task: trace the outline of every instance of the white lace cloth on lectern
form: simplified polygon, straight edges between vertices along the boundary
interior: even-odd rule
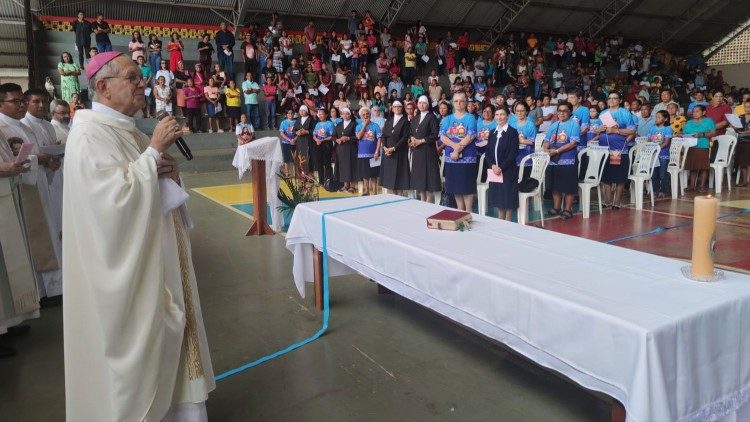
[[[278,209],[279,202],[278,199],[279,179],[278,174],[283,162],[283,157],[279,137],[265,137],[253,141],[247,144],[239,146],[236,150],[232,165],[238,169],[240,179],[248,171],[252,170],[252,160],[261,160],[266,162],[267,205],[271,215],[272,222],[271,226],[274,231],[279,231],[282,227],[282,218],[281,213]],[[252,183],[260,183],[253,180]]]

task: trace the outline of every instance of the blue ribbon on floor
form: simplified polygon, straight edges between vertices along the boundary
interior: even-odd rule
[[[669,226],[658,226],[651,230],[644,232],[636,233],[608,240],[603,243],[607,243],[605,244],[610,244],[622,241],[646,236],[656,234],[662,233],[668,230],[684,227],[692,225],[692,222],[687,222],[685,223]],[[746,208],[738,211],[734,212],[721,216],[717,217],[717,220],[719,220],[744,214],[750,213],[750,208]]]
[[[391,200],[323,213],[321,217],[322,235],[322,262],[323,272],[322,276],[323,288],[323,320],[322,325],[318,331],[311,336],[305,339],[278,351],[224,372],[215,376],[215,381],[220,381],[235,375],[246,370],[277,358],[308,344],[318,339],[327,331],[329,324],[330,311],[329,306],[329,277],[326,222],[326,216],[341,213],[370,208],[410,200],[410,198],[403,198],[401,199]]]

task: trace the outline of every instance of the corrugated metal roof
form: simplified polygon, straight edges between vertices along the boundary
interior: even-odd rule
[[[230,17],[235,0],[110,0],[104,1],[56,0],[43,10],[44,14],[72,17],[77,9],[82,8],[91,17],[98,9],[105,13],[106,18],[113,19],[216,25],[221,19],[207,7],[217,9],[225,19]],[[400,13],[397,25],[411,24],[421,19],[427,26],[452,27],[456,30],[491,27],[505,10],[497,0],[410,0]],[[611,0],[533,0],[512,24],[509,30],[555,34],[573,34],[584,28]],[[352,8],[362,13],[369,8],[378,21],[387,9],[390,0],[253,0],[244,2],[250,11],[248,19],[265,24],[269,13],[276,10],[285,21],[304,19],[308,16],[339,18],[346,18]],[[677,1],[670,2],[667,8],[662,0],[636,0],[602,32],[602,36],[621,34],[629,38],[658,39],[674,20],[683,16],[695,5],[697,0]],[[696,36],[707,43],[715,42],[731,31],[739,23],[750,18],[750,0],[721,0],[715,7],[672,38],[666,47],[679,54],[703,50],[695,41]],[[13,12],[21,17],[20,7],[12,0],[0,0],[0,15]],[[402,33],[404,28],[394,28],[394,33]],[[251,18],[257,12],[260,18]]]
[[[0,20],[4,22],[0,26],[0,36],[3,40],[0,44],[0,67],[5,68],[11,68],[28,67],[25,29],[24,20],[24,10],[21,4],[11,0],[0,1]]]
[[[0,38],[12,38],[16,39],[25,40],[25,28],[23,22],[19,21],[19,24],[13,25],[8,24],[4,24],[0,25]]]
[[[227,19],[231,19],[231,10],[216,10],[217,14],[207,8],[198,8],[185,5],[183,0],[179,0],[178,6],[163,3],[132,1],[110,0],[106,2],[95,2],[65,1],[58,0],[42,10],[42,14],[58,16],[70,16],[72,20],[79,9],[84,11],[87,16],[93,18],[97,12],[102,12],[106,19],[115,19],[154,22],[177,23],[187,23],[209,25],[217,25],[220,19],[217,13]],[[220,5],[223,1],[217,1]],[[192,0],[197,2],[202,0]]]
[[[0,19],[7,20],[23,20],[24,14],[23,10],[22,3],[18,3],[12,0],[4,0],[0,2]]]

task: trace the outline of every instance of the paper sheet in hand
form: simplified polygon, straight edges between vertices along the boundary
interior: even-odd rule
[[[232,55],[232,51],[230,50],[224,50],[224,54],[228,56],[231,56]]]
[[[153,88],[145,88],[144,93],[145,96],[148,97],[151,95],[152,89]]]
[[[318,90],[314,88],[309,88],[308,90],[309,94],[313,96],[317,96],[318,94]]]
[[[687,148],[696,147],[698,142],[698,138],[694,137],[683,137],[682,139],[684,143],[684,144]]]
[[[381,164],[381,160],[382,156],[379,155],[378,157],[370,159],[370,167],[379,167]]]
[[[334,62],[340,62],[340,55],[336,54],[335,54],[331,56],[331,61]]]
[[[329,89],[324,85],[322,84],[318,86],[318,90],[321,94],[326,95],[329,91]]]
[[[421,59],[426,63],[430,62],[429,61],[429,56],[425,55],[421,56]]]
[[[189,198],[189,194],[171,178],[159,178],[159,184],[160,194],[162,201],[162,211],[165,216],[171,211],[183,205]]]
[[[601,119],[603,125],[607,127],[616,127],[617,123],[612,117],[609,113],[604,114],[600,115],[600,121]]]
[[[497,183],[503,183],[503,177],[502,172],[500,175],[496,175],[493,171],[492,169],[487,169],[487,181],[488,183],[492,182]]]
[[[58,145],[51,145],[43,146],[39,147],[40,152],[48,154],[54,156],[61,156],[65,154],[65,144],[62,144]]]
[[[301,86],[297,86],[299,87],[295,88],[295,94],[302,94],[303,91]]]
[[[33,149],[34,144],[28,143],[23,143],[21,146],[19,153],[15,161],[16,164],[19,164],[27,160]]]
[[[742,124],[740,119],[737,115],[727,113],[729,114],[725,114],[725,116],[730,125],[735,128],[740,129],[742,128]]]

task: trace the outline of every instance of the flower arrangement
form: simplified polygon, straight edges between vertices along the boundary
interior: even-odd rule
[[[288,190],[279,189],[278,196],[281,203],[278,208],[285,216],[286,218],[290,218],[296,206],[302,203],[315,201],[319,200],[318,183],[313,175],[307,174],[302,170],[305,159],[301,154],[293,151],[293,157],[295,165],[295,174],[287,174],[282,170],[278,175]]]

